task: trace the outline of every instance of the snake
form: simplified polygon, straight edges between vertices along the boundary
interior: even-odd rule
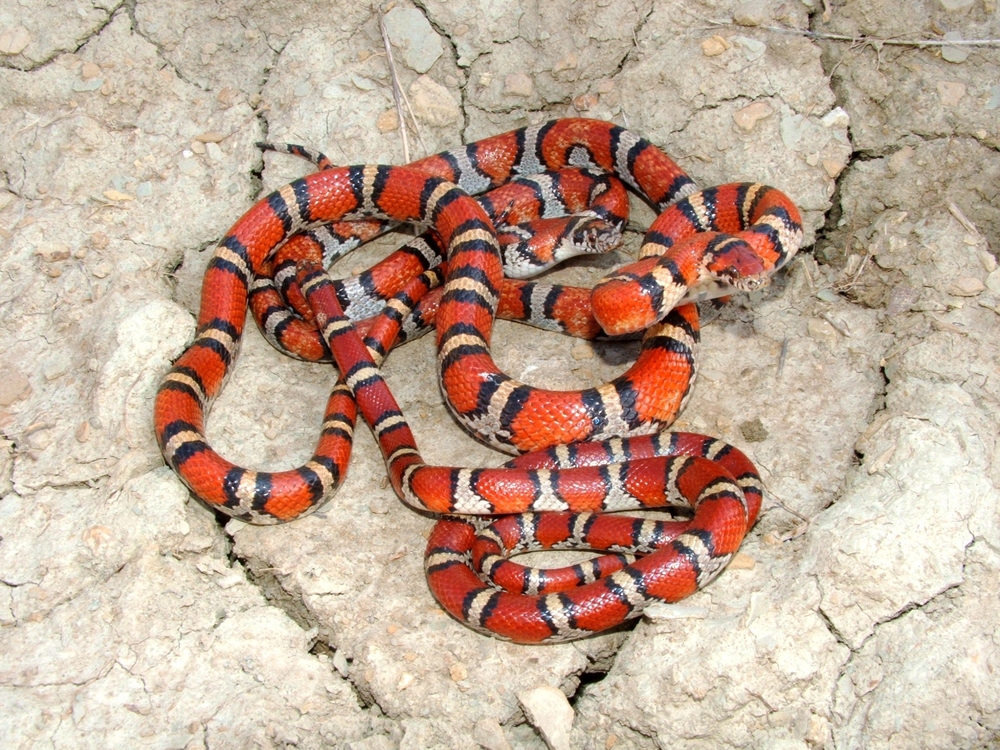
[[[228,515],[258,523],[284,522],[314,511],[343,479],[359,405],[382,447],[394,489],[411,507],[445,515],[432,532],[425,560],[430,588],[444,608],[469,626],[501,638],[530,643],[569,640],[607,629],[638,615],[651,601],[674,601],[709,583],[726,565],[759,512],[759,480],[748,459],[731,446],[706,438],[678,438],[665,431],[690,393],[698,331],[697,312],[691,304],[674,307],[708,278],[738,289],[758,288],[798,250],[802,223],[794,204],[776,189],[757,184],[741,184],[700,192],[683,170],[651,143],[617,124],[566,118],[488,138],[405,167],[372,165],[323,169],[278,189],[250,209],[222,239],[206,271],[195,339],[164,377],[154,403],[154,428],[165,459],[198,498]],[[275,249],[295,234],[339,221],[368,220],[432,224],[447,252],[445,282],[434,312],[440,384],[454,418],[489,445],[523,456],[498,469],[429,466],[422,461],[407,423],[376,367],[387,346],[368,347],[341,309],[327,272],[306,261],[298,262],[300,282],[341,372],[328,402],[320,440],[313,457],[295,470],[269,473],[240,468],[218,455],[205,439],[205,414],[238,356],[250,287]],[[518,174],[534,174],[567,166],[610,171],[660,212],[644,241],[640,260],[607,278],[604,288],[642,288],[639,319],[654,318],[633,368],[610,384],[574,392],[545,391],[515,381],[494,365],[489,341],[504,282],[499,242],[490,217],[470,195],[499,187]],[[463,536],[476,526],[458,517],[518,513],[566,513],[576,529],[579,515],[679,501],[693,509],[686,526],[652,553],[599,576],[572,592],[509,593],[484,583],[470,567],[472,554]],[[412,280],[387,303],[372,330],[399,330],[402,314],[434,285],[432,272]],[[608,333],[624,333],[632,323],[617,325],[621,295],[594,292],[592,313]],[[593,450],[604,457],[596,463],[575,463]],[[529,463],[551,454],[555,466]]]

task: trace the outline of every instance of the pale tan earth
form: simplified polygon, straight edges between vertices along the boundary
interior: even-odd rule
[[[790,194],[803,210],[807,238],[802,255],[763,292],[739,298],[705,322],[699,381],[678,426],[734,441],[758,463],[770,494],[736,564],[707,589],[620,632],[557,646],[515,646],[476,634],[439,611],[424,582],[421,553],[432,522],[396,500],[370,432],[360,426],[348,481],[321,513],[277,528],[223,522],[192,498],[160,457],[151,428],[151,402],[160,377],[192,338],[202,271],[219,237],[263,193],[309,170],[307,163],[255,149],[261,138],[319,147],[338,163],[405,161],[377,17],[368,3],[0,0],[0,745],[12,748],[588,748],[983,748],[1000,746],[1000,450],[1000,270],[1000,16],[996,0],[707,1],[617,0],[398,3],[384,9],[401,87],[414,107],[421,137],[410,136],[410,158],[550,118],[583,115],[625,124],[667,151],[702,185],[739,180],[767,181]],[[333,370],[283,358],[254,331],[210,420],[210,439],[227,457],[260,468],[292,468],[311,454]],[[490,465],[501,459],[457,428],[440,402],[429,337],[391,354],[384,371],[431,462]],[[534,384],[569,388],[601,382],[622,371],[635,346],[590,345],[500,323],[495,352],[505,370]],[[556,278],[586,282],[633,257],[651,213],[637,209],[626,247],[610,257],[574,262]],[[356,253],[333,270],[345,275],[362,268],[387,247]]]

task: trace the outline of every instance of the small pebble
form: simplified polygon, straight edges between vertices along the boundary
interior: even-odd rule
[[[847,166],[845,161],[834,159],[823,159],[822,164],[824,170],[831,179],[835,179],[843,170]]]
[[[200,168],[199,162],[193,155],[181,159],[178,164],[178,168],[183,174],[190,175],[197,173]]]
[[[71,251],[69,245],[61,242],[42,242],[37,245],[34,252],[41,257],[46,262],[59,262],[67,260],[71,257]]]
[[[111,201],[120,202],[125,202],[134,200],[134,196],[114,189],[110,189],[103,192],[104,197]]]
[[[27,438],[27,442],[30,448],[40,451],[44,450],[52,444],[53,440],[52,430],[43,427],[31,433]]]
[[[760,59],[766,52],[766,44],[758,40],[742,36],[738,36],[731,39],[734,43],[738,44],[743,48],[746,59],[751,62]]]
[[[218,143],[224,140],[227,136],[223,133],[216,131],[209,131],[195,136],[193,140],[205,143]]]
[[[87,61],[81,67],[80,73],[83,80],[90,80],[99,77],[101,74],[101,69],[97,64]]]
[[[733,557],[727,567],[734,570],[753,570],[756,566],[756,559],[747,554],[742,552],[737,552]]]
[[[761,26],[769,20],[767,4],[761,0],[750,0],[737,7],[733,14],[733,21],[740,25],[750,27]]]
[[[768,117],[774,112],[773,108],[765,102],[755,102],[739,110],[733,114],[733,119],[737,126],[746,132],[751,132],[759,121]]]
[[[939,3],[944,10],[950,12],[958,12],[965,11],[972,7],[975,4],[976,0],[938,0]]]
[[[534,90],[534,84],[533,80],[529,75],[522,73],[514,73],[505,76],[504,83],[504,93],[513,96],[527,97],[531,96]]]
[[[820,123],[824,128],[845,128],[849,126],[850,122],[850,116],[843,108],[838,106],[833,109],[821,118]]]
[[[90,422],[85,420],[79,424],[74,434],[76,440],[80,443],[84,443],[88,442],[90,436],[91,428]]]
[[[762,442],[768,438],[769,433],[759,418],[745,421],[740,424],[740,430],[743,437],[747,442]]]
[[[69,361],[62,357],[46,362],[42,367],[42,373],[46,380],[50,382],[59,378],[66,374],[69,369]]]
[[[461,120],[462,114],[460,106],[447,88],[426,75],[421,75],[409,87],[410,100],[415,114],[420,119],[434,126],[443,127],[453,125]]]
[[[371,91],[378,87],[376,83],[370,79],[359,75],[351,75],[351,81],[354,86],[360,90],[365,91]]]
[[[942,58],[946,61],[958,64],[963,63],[969,56],[969,48],[964,46],[944,45],[941,50]],[[949,31],[944,34],[943,39],[946,41],[960,41],[964,38],[961,33],[954,31]]]
[[[153,193],[151,182],[147,181],[138,184],[136,188],[136,197],[141,198],[150,197]]]
[[[399,121],[398,114],[395,109],[387,109],[379,115],[376,121],[376,126],[380,133],[385,133],[392,132],[398,129],[399,125]]]
[[[993,293],[1000,294],[1000,269],[996,269],[988,275],[985,284]]]
[[[449,672],[452,680],[456,682],[460,682],[468,678],[468,670],[465,664],[461,662],[456,662],[450,667]]]
[[[229,87],[223,87],[216,97],[217,102],[226,107],[231,106],[235,101],[239,93],[236,89]]]
[[[715,35],[702,41],[701,46],[702,51],[705,56],[710,57],[717,56],[722,54],[732,47],[732,44],[725,38],[720,35]]]
[[[939,81],[937,85],[937,89],[942,106],[957,106],[966,93],[967,88],[965,84],[957,81]]]
[[[985,290],[985,285],[980,279],[973,277],[959,277],[950,284],[947,290],[949,294],[962,297],[973,297],[978,295]]]
[[[205,147],[208,158],[214,162],[221,162],[224,158],[224,153],[221,147],[215,142],[207,142]]]
[[[572,358],[577,361],[594,358],[594,350],[590,344],[584,343],[585,344],[580,344],[573,347],[570,352]]]
[[[0,406],[9,406],[29,392],[30,388],[30,384],[26,376],[17,369],[12,367],[0,367]]]
[[[246,578],[242,572],[234,572],[222,577],[216,578],[213,579],[217,586],[223,589],[228,589],[245,582]]]
[[[599,100],[597,94],[589,93],[574,98],[572,103],[575,109],[580,112],[586,112],[596,107]]]
[[[332,661],[334,667],[343,677],[347,677],[350,670],[350,665],[342,650],[338,649],[334,654]]]
[[[504,735],[502,727],[496,719],[492,718],[484,718],[477,721],[474,728],[472,739],[480,746],[486,750],[511,750],[511,747]]]
[[[32,39],[27,29],[23,26],[18,26],[4,30],[0,35],[0,54],[11,56],[19,54],[28,46]]]
[[[575,714],[565,695],[556,687],[545,685],[518,693],[518,699],[529,722],[539,731],[550,750],[570,750],[570,734]]]
[[[552,68],[553,72],[561,72],[566,70],[577,69],[579,62],[578,56],[575,53],[571,52],[560,60],[555,63]]]
[[[995,85],[990,88],[990,96],[985,106],[986,110],[992,110],[1000,108],[1000,85]]]

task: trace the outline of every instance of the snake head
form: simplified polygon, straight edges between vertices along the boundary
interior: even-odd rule
[[[706,253],[705,270],[710,277],[739,291],[753,291],[767,285],[770,279],[768,269],[760,257],[746,241],[734,235],[719,235],[711,244]]]
[[[568,237],[568,241],[573,247],[572,255],[593,254],[605,254],[619,247],[624,240],[620,229],[592,212],[586,212],[577,216]],[[567,257],[573,257],[567,253]]]

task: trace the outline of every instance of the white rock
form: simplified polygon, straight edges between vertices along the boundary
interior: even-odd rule
[[[850,122],[850,117],[846,110],[838,105],[821,118],[821,124],[827,128],[845,128],[849,126]]]
[[[553,686],[541,686],[534,689],[519,693],[518,698],[529,721],[541,734],[550,750],[570,750],[570,734],[574,718],[574,712],[563,692]]]

